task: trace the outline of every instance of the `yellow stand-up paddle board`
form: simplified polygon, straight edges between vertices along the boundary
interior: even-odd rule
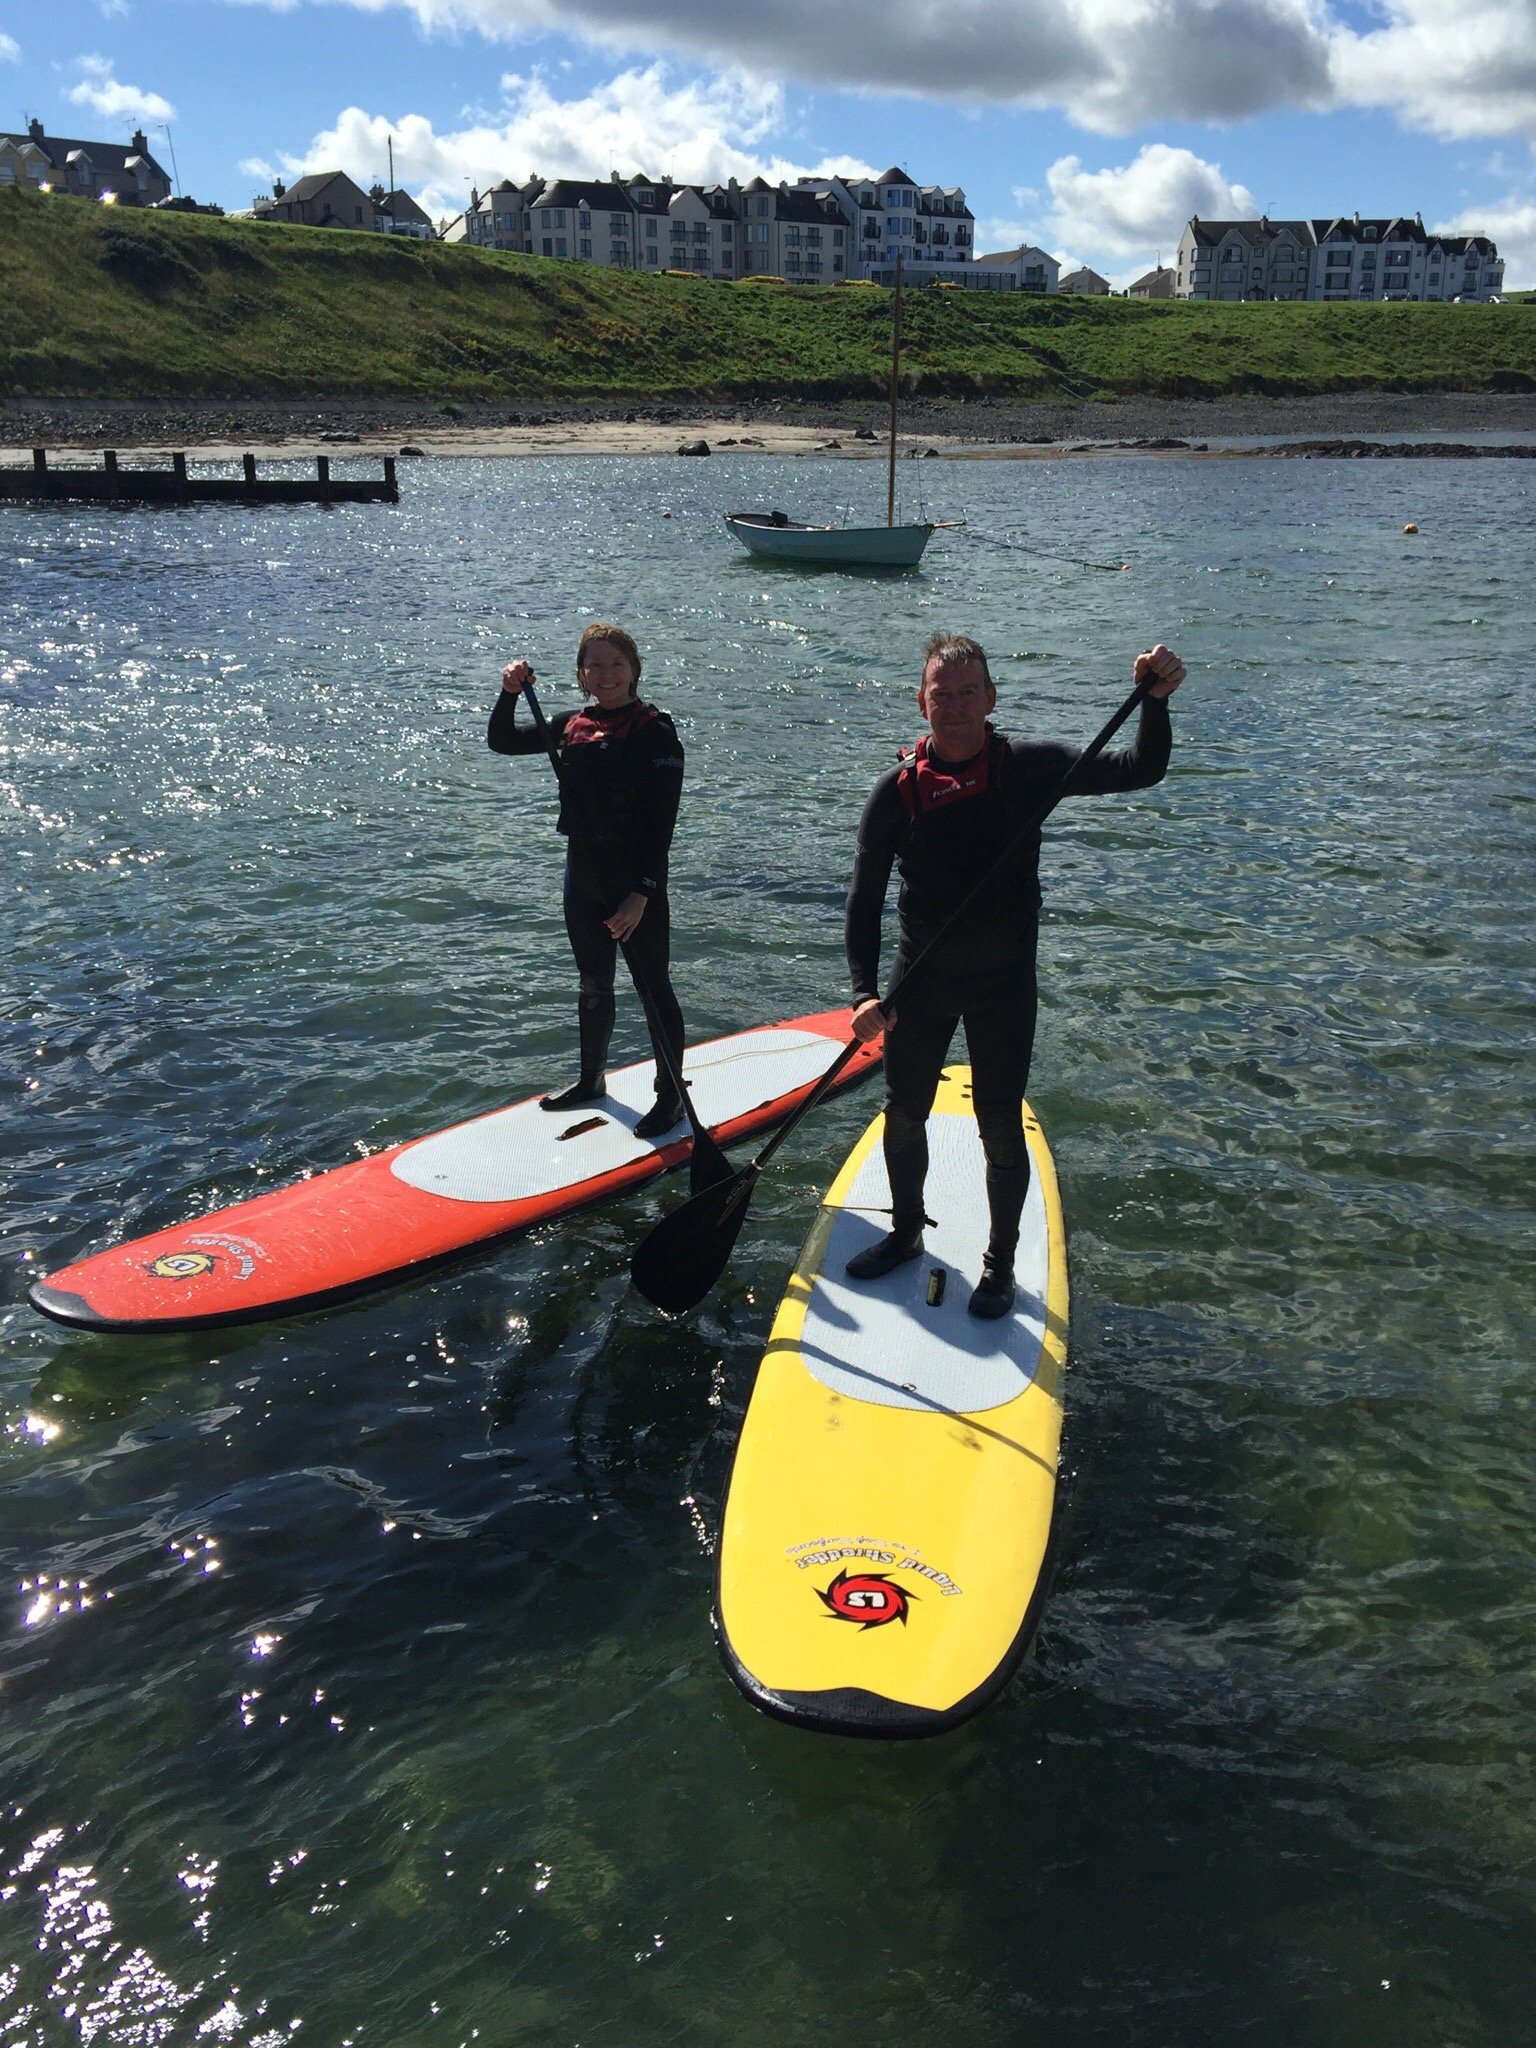
[[[731,1474],[718,1558],[716,1609],[721,1649],[730,1673],[752,1702],[775,1716],[817,1730],[882,1738],[941,1733],[974,1713],[1002,1687],[1025,1650],[1043,1599],[1056,1487],[1068,1321],[1066,1243],[1054,1167],[1039,1122],[1023,1111],[1032,1170],[1016,1266],[1018,1293],[1012,1314],[992,1323],[967,1313],[988,1233],[983,1154],[971,1103],[969,1068],[946,1068],[930,1123],[925,1254],[872,1284],[846,1278],[846,1260],[889,1230],[890,1202],[878,1117],[861,1138],[830,1189],[778,1312],[744,1423]]]

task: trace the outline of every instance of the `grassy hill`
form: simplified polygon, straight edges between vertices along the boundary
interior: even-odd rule
[[[461,397],[468,398],[857,397],[885,390],[891,294],[879,289],[777,287],[605,272],[592,266],[372,235],[120,210],[0,188],[0,397]],[[1447,391],[1536,390],[1536,305],[1198,304],[923,290],[904,303],[904,382],[931,396],[987,392],[1014,398],[1312,393],[1356,389]]]

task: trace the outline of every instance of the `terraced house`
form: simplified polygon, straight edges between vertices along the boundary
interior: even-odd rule
[[[774,185],[761,178],[706,187],[682,185],[640,174],[603,183],[534,178],[522,184],[507,179],[483,194],[474,190],[465,217],[465,239],[480,246],[641,270],[681,270],[717,279],[767,275],[798,283],[827,284],[860,277],[889,283],[898,253],[915,284],[938,278],[999,285],[1003,279],[974,273],[974,220],[961,188],[921,187],[894,166],[877,180],[806,179]]]
[[[1181,239],[1176,265],[1174,295],[1183,298],[1233,300],[1482,300],[1494,298],[1502,288],[1504,267],[1492,239],[1482,235],[1451,237],[1428,233],[1420,216],[1366,219],[1357,214],[1330,219],[1227,221],[1190,220]]]

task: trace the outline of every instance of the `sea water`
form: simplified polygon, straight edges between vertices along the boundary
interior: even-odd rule
[[[912,505],[952,519],[913,576],[816,575],[752,563],[726,537],[722,510],[882,517],[878,467],[716,456],[708,460],[425,461],[405,467],[399,507],[0,512],[0,820],[4,849],[0,1600],[0,2016],[5,2044],[689,2044],[754,2048],[1195,2042],[1505,2048],[1528,2035],[1536,1834],[1531,1029],[1536,1010],[1532,464],[1121,459],[904,465]],[[574,640],[592,615],[627,624],[689,756],[673,869],[676,981],[695,1036],[842,1002],[841,905],[862,797],[917,726],[919,650],[934,628],[973,632],[989,649],[1007,730],[1084,741],[1128,691],[1134,654],[1163,638],[1188,660],[1170,776],[1156,790],[1065,807],[1047,831],[1042,1030],[1030,1094],[1056,1149],[1070,1234],[1074,1316],[1056,1573],[1036,1647],[1002,1698],[969,1726],[925,1745],[855,1744],[778,1727],[734,1694],[710,1642],[711,1561],[732,1445],[776,1300],[819,1197],[879,1097],[868,1089],[808,1119],[766,1174],[727,1277],[693,1316],[667,1324],[627,1287],[628,1251],[683,1190],[676,1180],[348,1307],[246,1329],[156,1338],[70,1335],[25,1305],[31,1279],[81,1255],[512,1100],[571,1075],[575,1017],[548,769],[483,746],[501,664],[528,656],[551,709],[571,699]],[[638,1005],[622,990],[617,1058],[643,1052]]]

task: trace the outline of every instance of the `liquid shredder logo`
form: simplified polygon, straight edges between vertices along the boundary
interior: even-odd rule
[[[882,1573],[851,1574],[842,1569],[825,1590],[817,1589],[817,1595],[834,1618],[870,1629],[898,1620],[906,1625],[910,1601],[915,1597]]]

